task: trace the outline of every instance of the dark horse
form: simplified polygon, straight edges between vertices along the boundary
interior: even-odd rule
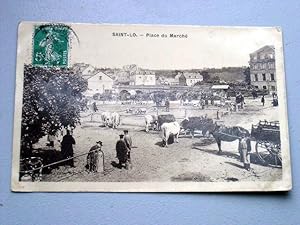
[[[249,131],[247,129],[237,126],[230,127],[222,126],[215,124],[215,128],[214,129],[211,133],[215,139],[218,145],[218,150],[219,148],[218,154],[220,154],[222,153],[221,146],[221,141],[230,142],[237,140],[243,137],[249,137],[247,140],[247,147],[249,151],[251,150],[250,137],[251,136]]]

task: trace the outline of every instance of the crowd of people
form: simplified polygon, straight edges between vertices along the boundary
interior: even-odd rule
[[[119,139],[116,143],[116,157],[118,161],[117,167],[121,169],[123,168],[128,169],[132,168],[131,156],[132,144],[132,139],[130,135],[128,130],[124,130],[123,133],[119,135]],[[63,137],[60,143],[61,153],[61,161],[63,161],[62,165],[67,166],[74,167],[74,151],[73,147],[76,143],[76,142],[69,129],[66,133]],[[87,159],[86,168],[91,172],[98,172],[99,158],[99,153],[103,145],[102,141],[97,141],[95,145],[91,147],[87,155]],[[48,141],[47,146],[50,147],[54,147],[54,143],[56,138],[56,136],[50,133],[47,138]]]

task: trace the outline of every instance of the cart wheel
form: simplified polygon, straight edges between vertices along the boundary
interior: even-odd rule
[[[281,155],[280,146],[272,143],[266,142],[257,142],[256,145],[256,151],[257,155],[262,163],[265,165],[266,165],[278,168],[282,167],[282,160]]]

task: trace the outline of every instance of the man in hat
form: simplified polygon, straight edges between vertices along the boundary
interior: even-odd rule
[[[129,134],[128,130],[124,130],[124,140],[126,144],[128,151],[127,155],[128,157],[128,161],[131,165],[132,164],[131,161],[131,157],[130,157],[132,146],[132,139],[130,135]]]
[[[116,145],[116,149],[117,157],[119,161],[119,168],[122,168],[123,164],[125,164],[125,168],[128,169],[128,149],[126,143],[124,139],[124,135],[122,134],[118,136],[121,138],[117,141]]]
[[[90,149],[88,154],[87,157],[87,169],[91,172],[98,172],[99,158],[99,150],[101,150],[102,144],[102,142],[97,140],[96,145],[95,145]]]

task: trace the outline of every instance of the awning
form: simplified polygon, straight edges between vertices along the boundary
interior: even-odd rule
[[[216,90],[227,90],[229,87],[229,85],[213,85],[211,88],[211,89]]]

